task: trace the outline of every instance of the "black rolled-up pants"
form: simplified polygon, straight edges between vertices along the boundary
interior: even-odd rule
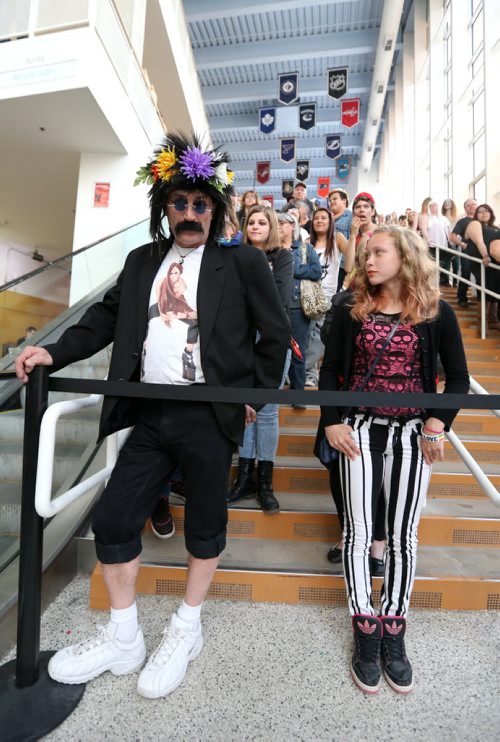
[[[217,557],[224,549],[226,541],[227,508],[226,501],[229,472],[234,444],[221,430],[210,403],[200,402],[144,400],[137,423],[121,451],[107,486],[94,511],[92,521],[97,557],[102,563],[124,563],[132,560],[141,553],[141,532],[156,503],[176,469],[180,468],[184,482],[186,495],[184,528],[186,548],[192,556],[202,559]]]

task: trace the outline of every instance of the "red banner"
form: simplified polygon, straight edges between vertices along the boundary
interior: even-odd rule
[[[256,167],[256,176],[257,180],[260,184],[264,184],[268,182],[270,177],[270,161],[264,161],[260,162],[257,162]]]
[[[265,195],[261,197],[261,201],[262,200],[269,203],[271,208],[274,208],[274,196],[272,195]]]
[[[319,177],[317,185],[317,192],[319,197],[323,198],[327,197],[330,190],[330,177]]]
[[[348,128],[351,128],[359,124],[360,116],[360,99],[341,100],[341,121],[342,125]]]

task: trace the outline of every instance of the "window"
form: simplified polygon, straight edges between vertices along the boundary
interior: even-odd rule
[[[474,137],[478,135],[484,127],[485,121],[485,104],[484,91],[482,91],[476,98],[473,102],[472,110],[473,112],[473,131]]]
[[[477,181],[473,183],[473,192],[472,194],[479,204],[486,202],[486,179],[483,174]]]
[[[474,55],[481,47],[483,43],[484,32],[483,25],[483,20],[484,16],[482,8],[481,11],[473,21],[472,26],[472,51]]]
[[[473,144],[473,170],[474,178],[478,177],[485,169],[485,137],[484,132]]]

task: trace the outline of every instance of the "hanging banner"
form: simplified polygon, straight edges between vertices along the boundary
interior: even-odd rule
[[[317,185],[317,193],[320,198],[326,198],[330,190],[330,177],[319,177]]]
[[[308,130],[314,127],[316,123],[316,103],[311,103],[309,104],[303,104],[299,106],[299,127],[304,130]]]
[[[339,134],[326,135],[326,156],[332,159],[335,159],[339,157],[341,152],[341,135]]]
[[[265,195],[261,197],[261,200],[266,202],[269,203],[270,207],[273,208],[274,208],[274,196],[272,195]]]
[[[339,99],[347,93],[348,79],[348,67],[340,67],[336,68],[327,69],[327,91],[329,96],[335,99]]]
[[[269,134],[273,132],[275,128],[276,122],[276,108],[274,107],[259,108],[259,130],[265,134]]]
[[[278,100],[285,105],[290,105],[298,100],[298,72],[279,74]]]
[[[256,179],[260,184],[264,184],[268,182],[270,177],[270,161],[262,161],[256,163]]]
[[[286,199],[287,199],[293,195],[293,189],[294,183],[293,179],[287,180],[289,179],[285,180],[282,180],[282,196]]]
[[[280,156],[283,161],[288,162],[292,161],[295,157],[295,152],[296,140],[293,138],[280,139]]]
[[[351,160],[350,156],[342,156],[337,159],[336,164],[336,178],[345,182],[349,180],[350,173],[351,169]]]
[[[348,128],[351,128],[359,124],[360,116],[360,99],[349,99],[341,101],[341,121],[342,125]]]
[[[309,177],[309,160],[297,160],[296,165],[296,179],[304,183]]]

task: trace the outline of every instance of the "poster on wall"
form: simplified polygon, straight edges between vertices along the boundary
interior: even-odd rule
[[[326,156],[332,159],[335,159],[339,157],[341,152],[341,135],[339,134],[326,135]]]
[[[276,107],[264,107],[259,109],[259,130],[265,134],[269,134],[273,132],[275,128],[276,120]]]
[[[315,126],[316,120],[316,103],[307,103],[299,106],[299,127],[304,130],[308,130]]]
[[[309,160],[298,160],[296,163],[296,179],[303,182],[309,178]]]
[[[289,162],[295,159],[295,154],[296,142],[295,138],[286,138],[280,140],[280,159],[286,162]]]
[[[93,208],[109,208],[110,183],[100,182],[95,182],[94,189]]]
[[[294,183],[293,179],[284,179],[286,180],[282,180],[282,196],[286,199],[287,199],[293,195],[293,187]]]
[[[273,208],[274,208],[274,196],[272,195],[263,195],[262,198],[262,200],[268,203],[269,203],[270,207]]]

